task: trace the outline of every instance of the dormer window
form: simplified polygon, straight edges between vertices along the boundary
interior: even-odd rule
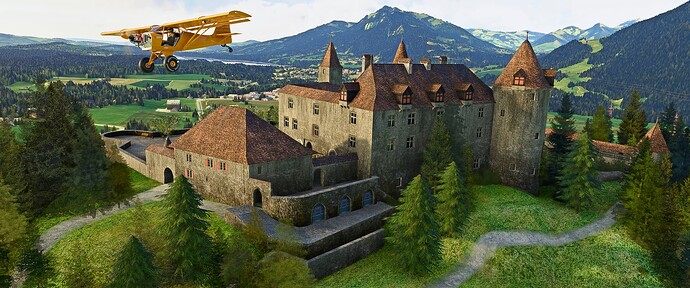
[[[525,86],[525,80],[527,75],[526,74],[524,70],[520,69],[516,74],[515,72],[513,84],[515,86]]]
[[[401,84],[396,84],[393,88],[393,94],[395,94],[397,98],[398,104],[403,105],[410,105],[411,103],[411,98],[413,93],[409,85]]]
[[[465,92],[465,96],[464,100],[472,100],[473,96],[473,91],[469,90],[471,91],[467,91]]]
[[[402,100],[401,102],[403,105],[407,104],[411,104],[411,98],[412,94],[410,93],[406,93],[402,95]]]
[[[338,99],[342,102],[351,102],[355,97],[358,93],[360,89],[359,87],[359,83],[355,82],[352,82],[348,83],[344,83],[341,88],[340,95],[340,99]]]
[[[440,84],[432,84],[432,85],[428,87],[427,92],[430,100],[435,103],[442,103],[444,102],[445,94],[445,88]]]

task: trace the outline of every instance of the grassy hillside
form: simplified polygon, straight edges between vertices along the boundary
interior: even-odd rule
[[[473,194],[477,209],[472,213],[464,235],[459,238],[443,238],[443,260],[433,274],[422,277],[415,277],[401,270],[394,256],[396,252],[388,246],[344,269],[323,279],[318,283],[317,287],[420,287],[440,277],[457,265],[482,234],[495,230],[526,230],[550,233],[560,233],[581,227],[597,219],[615,202],[622,187],[621,183],[610,182],[603,185],[594,198],[596,205],[592,208],[578,213],[548,198],[536,197],[509,187],[492,185],[475,187]],[[648,259],[631,258],[627,258],[623,269],[640,265],[648,265]],[[606,247],[600,247],[586,255],[605,253]],[[538,282],[542,280],[549,276],[536,273],[532,277]],[[586,257],[577,259],[583,266],[593,260]],[[521,259],[527,262],[531,261],[532,254],[526,253]],[[493,287],[513,286],[509,281]],[[570,282],[570,286],[577,286],[578,282]],[[566,270],[575,274],[577,271]]]
[[[193,121],[191,112],[156,112],[156,109],[164,109],[167,101],[167,100],[144,100],[144,106],[136,105],[113,105],[102,108],[93,108],[89,109],[94,122],[98,124],[104,124],[120,126],[124,126],[131,119],[149,121],[154,118],[169,115],[175,115],[181,119],[179,126],[181,128],[185,119],[189,119]],[[193,109],[196,107],[195,100],[191,99],[181,98],[181,103],[188,106]]]

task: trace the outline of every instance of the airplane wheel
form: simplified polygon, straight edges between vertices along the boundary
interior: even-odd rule
[[[179,68],[179,60],[174,56],[169,56],[164,59],[164,66],[167,71],[172,72],[176,72]]]
[[[233,48],[229,46],[226,48],[228,48],[228,52],[231,53],[233,52]]]
[[[139,67],[143,73],[151,73],[153,72],[155,68],[155,64],[153,62],[151,65],[147,66],[148,63],[150,58],[148,57],[143,57],[139,62]]]

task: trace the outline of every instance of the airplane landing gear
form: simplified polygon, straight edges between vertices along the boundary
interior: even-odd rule
[[[164,61],[163,61],[165,69],[169,72],[176,72],[179,68],[179,61],[176,57],[171,55],[172,56],[165,57]]]
[[[155,67],[154,63],[148,64],[150,59],[149,57],[143,57],[139,62],[139,67],[142,72],[146,74],[151,73],[154,71]]]
[[[233,51],[232,47],[230,47],[230,46],[226,44],[222,44],[221,47],[223,47],[227,48],[229,53],[232,53]]]

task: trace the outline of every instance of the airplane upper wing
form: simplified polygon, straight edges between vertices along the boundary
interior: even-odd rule
[[[228,12],[207,16],[202,16],[194,19],[172,22],[161,25],[156,25],[112,31],[100,33],[103,36],[120,36],[126,39],[130,36],[128,35],[150,32],[153,30],[162,30],[168,28],[183,28],[189,30],[195,30],[219,27],[237,23],[248,22],[251,15],[240,11],[232,11]]]
[[[223,13],[207,16],[202,16],[195,19],[191,19],[163,24],[162,27],[169,28],[183,28],[191,30],[212,27],[216,27],[222,25],[226,25],[240,23],[249,21],[248,18],[252,15],[239,11],[232,11]]]

